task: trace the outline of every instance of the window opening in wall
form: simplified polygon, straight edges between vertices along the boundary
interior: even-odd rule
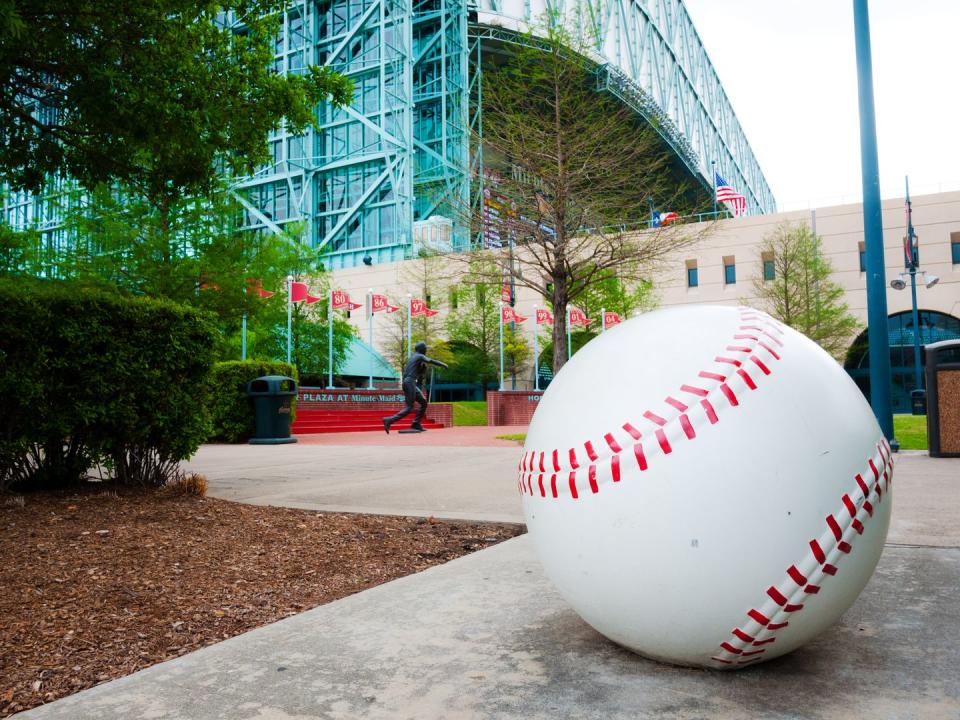
[[[735,259],[733,256],[723,257],[724,281],[726,285],[736,284],[736,270]]]
[[[861,241],[858,243],[859,263],[859,271],[862,273],[866,272],[866,262],[865,243]]]
[[[762,268],[764,281],[774,281],[776,276],[773,253],[763,253],[762,258]]]
[[[953,265],[960,265],[960,232],[952,232],[950,236],[951,244],[951,260]]]
[[[696,260],[688,260],[686,263],[687,287],[692,288],[698,287],[698,269]]]

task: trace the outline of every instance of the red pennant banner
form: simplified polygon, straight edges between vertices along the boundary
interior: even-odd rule
[[[586,327],[594,320],[587,318],[583,311],[576,308],[570,308],[569,313],[571,327],[572,326],[580,325]]]
[[[434,309],[426,308],[424,313],[426,317],[432,317],[440,313],[438,312],[440,311]]]
[[[383,311],[391,312],[390,308],[391,308],[386,295],[376,294],[371,294],[371,311],[375,313]]]
[[[346,308],[349,311],[355,310],[363,307],[363,303],[356,303],[352,301],[348,300]]]
[[[331,290],[331,295],[332,307],[334,310],[345,309],[350,309],[351,302],[348,293],[342,290]]]
[[[506,306],[502,308],[502,318],[504,323],[514,322],[518,324],[524,322],[530,318],[528,317],[517,314],[513,307]]]
[[[396,312],[400,310],[400,306],[396,306],[388,305],[386,309],[387,313],[392,313]]]
[[[252,278],[247,278],[247,283],[248,293],[255,294],[264,299],[272,297],[275,293],[263,289],[262,279]]]
[[[289,292],[290,302],[298,302],[307,300],[309,296],[307,284],[302,282],[291,282]]]
[[[313,296],[309,294],[308,294],[306,298],[306,304],[309,305],[317,302],[323,299],[322,298],[322,297],[317,296]]]
[[[411,317],[426,316],[431,316],[428,312],[429,308],[424,300],[413,298],[410,302],[410,313]]]
[[[607,327],[611,327],[615,325],[620,324],[622,321],[618,313],[609,311],[604,313],[604,325]]]
[[[546,309],[538,308],[536,311],[536,325],[546,324],[552,325],[554,321],[553,315],[550,311]]]

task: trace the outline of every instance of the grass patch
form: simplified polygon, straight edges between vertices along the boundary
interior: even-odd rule
[[[515,434],[511,434],[497,435],[495,439],[512,440],[510,441],[524,442],[526,438],[526,433],[517,433]]]
[[[901,449],[908,450],[923,450],[928,448],[926,416],[904,415],[895,415],[893,419],[894,427],[894,436],[900,444]]]
[[[453,407],[453,424],[455,427],[460,426],[483,426],[487,425],[487,405],[486,401],[461,401],[452,403]]]

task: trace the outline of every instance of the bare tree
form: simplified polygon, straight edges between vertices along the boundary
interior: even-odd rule
[[[486,201],[470,212],[474,230],[483,235],[489,248],[491,235],[506,247],[488,253],[502,275],[542,295],[553,307],[553,368],[556,373],[566,361],[566,312],[568,304],[577,303],[594,284],[615,275],[626,283],[648,281],[658,264],[679,249],[697,242],[704,231],[677,224],[658,229],[646,228],[652,207],[684,213],[704,208],[710,194],[692,185],[654,127],[610,94],[597,91],[597,68],[588,58],[588,41],[578,40],[553,21],[548,23],[543,37],[528,35],[506,48],[496,67],[484,67],[483,82],[484,122],[481,142],[488,164],[503,170],[484,175]]]

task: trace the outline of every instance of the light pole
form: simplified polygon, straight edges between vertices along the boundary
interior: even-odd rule
[[[909,274],[911,290],[913,338],[914,352],[914,377],[915,391],[923,392],[919,317],[917,297],[916,279],[919,262],[917,239],[912,223],[912,205],[909,193],[909,181],[906,177],[906,216],[907,234],[904,240],[904,264],[906,272],[890,282],[890,286],[896,290],[903,290],[906,286],[904,276]],[[932,288],[939,280],[938,276],[929,275],[925,272],[920,271],[927,288]]]
[[[872,77],[872,63],[867,0],[853,0],[859,103],[864,229],[866,256],[866,281],[871,405],[884,436],[890,440],[893,447],[897,447],[894,437],[891,404],[891,379],[882,224],[876,130]]]

